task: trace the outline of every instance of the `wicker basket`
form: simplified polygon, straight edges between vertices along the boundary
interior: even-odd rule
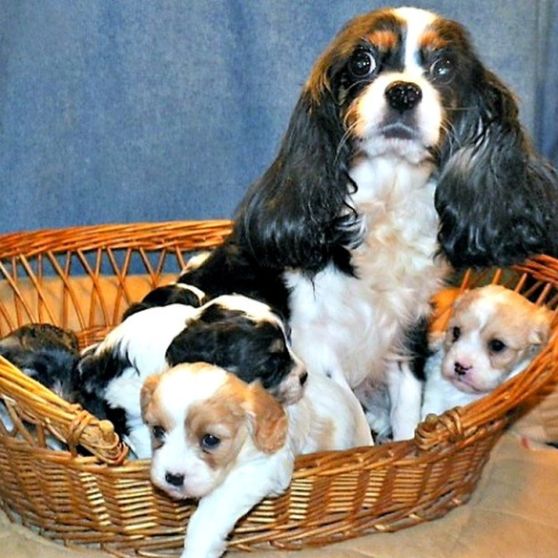
[[[233,548],[250,549],[258,547],[294,548],[325,544],[376,531],[391,531],[439,517],[469,499],[492,447],[516,409],[552,377],[558,366],[558,346],[556,336],[527,370],[481,401],[420,424],[414,440],[373,447],[299,457],[291,488],[281,497],[265,500],[239,522],[229,542]],[[43,535],[71,544],[94,544],[117,556],[166,556],[182,546],[186,521],[194,509],[193,505],[173,502],[149,483],[149,462],[126,460],[127,448],[120,442],[109,422],[100,421],[78,407],[65,402],[0,358],[0,395],[14,423],[13,429],[0,428],[0,503],[11,519],[39,529]],[[191,253],[217,245],[229,231],[230,223],[213,221],[103,226],[11,234],[0,237],[0,335],[31,321],[50,322],[76,331],[83,346],[102,337],[118,320],[125,308],[152,288],[176,276]],[[463,287],[489,282],[504,284],[554,308],[558,302],[558,260],[541,256],[509,271],[497,270],[465,275]],[[50,434],[67,443],[68,451],[50,451],[45,442]],[[88,457],[78,454],[79,447],[88,449]]]

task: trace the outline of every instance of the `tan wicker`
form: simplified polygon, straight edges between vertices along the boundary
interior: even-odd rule
[[[491,449],[515,410],[556,373],[558,345],[554,334],[550,344],[528,369],[480,402],[426,421],[418,427],[414,440],[377,447],[299,457],[291,488],[281,497],[265,500],[237,525],[230,542],[232,547],[247,549],[269,545],[282,549],[330,543],[369,532],[395,530],[438,517],[469,499]],[[94,544],[118,556],[163,556],[182,546],[185,525],[194,505],[172,501],[149,484],[149,462],[126,460],[127,451],[109,424],[60,399],[1,359],[0,364],[0,393],[15,426],[9,431],[0,427],[0,502],[11,518],[38,529],[46,536],[71,544]],[[100,338],[117,322],[123,310],[151,288],[174,277],[192,252],[217,245],[229,230],[229,222],[183,222],[87,227],[0,236],[0,335],[26,323],[40,320],[76,330],[83,345]],[[489,282],[504,284],[555,308],[558,301],[558,260],[540,256],[510,271],[494,270],[465,276],[463,287]],[[45,447],[48,434],[66,442],[69,451],[54,451]],[[90,452],[87,458],[78,454],[78,445]]]

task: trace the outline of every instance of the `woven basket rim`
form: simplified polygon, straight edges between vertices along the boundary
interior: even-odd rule
[[[558,355],[558,332],[554,331],[551,341],[525,371],[507,381],[485,397],[464,407],[446,412],[439,417],[424,421],[419,425],[414,439],[390,444],[382,447],[392,447],[401,444],[413,444],[419,452],[431,450],[443,442],[462,437],[477,427],[479,415],[486,422],[490,422],[528,399],[552,377],[552,373],[545,373],[538,364],[544,357],[557,359]],[[168,242],[153,243],[153,238],[163,231],[178,237],[200,229],[203,234],[214,230],[226,235],[232,226],[231,220],[202,220],[178,221],[91,225],[11,233],[0,235],[0,260],[22,253],[32,245],[39,246],[31,254],[24,252],[27,258],[43,251],[64,252],[70,249],[66,243],[56,244],[57,237],[70,238],[74,242],[88,236],[95,240],[88,249],[93,250],[107,245],[107,241],[116,239],[116,247],[144,242],[153,250]],[[75,405],[71,405],[31,378],[19,371],[18,381],[23,385],[27,384],[36,397],[41,398],[43,405],[54,401],[58,407],[71,415],[90,414]],[[543,271],[552,264],[558,267],[558,259],[545,255],[540,255],[512,267],[522,272]],[[297,458],[297,470],[312,467],[311,462],[339,453],[349,455],[355,450],[347,450],[343,452],[326,452]],[[118,458],[101,456],[103,462],[117,465],[123,463],[127,453],[123,447],[118,453]],[[508,398],[500,405],[487,405],[488,401],[511,391],[517,394],[516,398]],[[86,419],[88,423],[83,432],[90,428],[99,428],[99,422],[106,429],[106,421],[101,421],[92,415]],[[377,446],[359,452],[357,462],[369,452],[378,452]],[[5,362],[0,357],[0,378],[4,378]],[[133,235],[133,240],[125,241],[126,235]],[[11,373],[17,369],[8,363]],[[558,285],[558,275],[553,279]],[[49,241],[39,244],[46,237]],[[22,250],[13,250],[20,245]]]

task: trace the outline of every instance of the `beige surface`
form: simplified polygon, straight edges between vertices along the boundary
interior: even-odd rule
[[[372,535],[320,549],[295,552],[230,553],[231,558],[284,558],[288,556],[299,558],[366,558],[554,558],[558,556],[558,449],[528,449],[516,433],[507,433],[494,450],[478,486],[469,503],[456,509],[442,519],[394,533]],[[0,518],[0,557],[5,558],[106,558],[106,554],[97,551],[71,550],[41,538],[22,527],[9,524],[3,514]]]

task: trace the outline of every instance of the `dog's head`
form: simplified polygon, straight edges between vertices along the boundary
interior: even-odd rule
[[[76,399],[75,385],[74,370],[79,358],[78,340],[75,334],[69,330],[65,330],[51,324],[41,323],[34,323],[22,326],[0,340],[0,354],[15,365],[23,372],[56,393],[62,398],[72,402]]]
[[[199,312],[179,335],[175,337],[166,352],[166,358],[170,366],[186,362],[207,362],[223,368],[235,374],[242,380],[248,383],[259,380],[265,389],[277,397],[282,403],[289,404],[298,401],[302,395],[307,375],[306,368],[297,356],[292,352],[284,324],[268,305],[242,295],[223,295],[212,300],[202,307]]]
[[[153,483],[175,498],[201,498],[209,493],[224,480],[228,472],[237,465],[255,457],[276,452],[285,444],[287,432],[287,417],[282,407],[258,382],[248,384],[222,369],[205,363],[181,364],[160,375],[150,377],[144,384],[141,394],[142,415],[152,434],[153,457],[151,467],[151,476]]]
[[[317,271],[332,259],[343,264],[343,254],[338,247],[352,244],[359,216],[345,206],[349,194],[358,187],[349,176],[350,167],[362,157],[383,158],[388,167],[402,163],[422,167],[437,180],[435,205],[440,217],[439,243],[446,256],[456,266],[496,263],[501,264],[524,258],[527,254],[557,251],[558,227],[555,216],[558,186],[555,173],[534,154],[519,124],[517,104],[507,87],[483,65],[472,46],[468,34],[461,25],[430,12],[412,8],[378,10],[352,19],[340,32],[317,61],[298,101],[277,160],[258,183],[252,187],[240,209],[237,228],[260,261]]]
[[[498,386],[511,374],[517,372],[527,365],[547,341],[550,333],[551,312],[547,308],[535,305],[519,294],[503,287],[491,285],[466,292],[456,300],[444,339],[445,353],[442,366],[442,375],[450,381],[460,390],[469,393],[486,393]]]

